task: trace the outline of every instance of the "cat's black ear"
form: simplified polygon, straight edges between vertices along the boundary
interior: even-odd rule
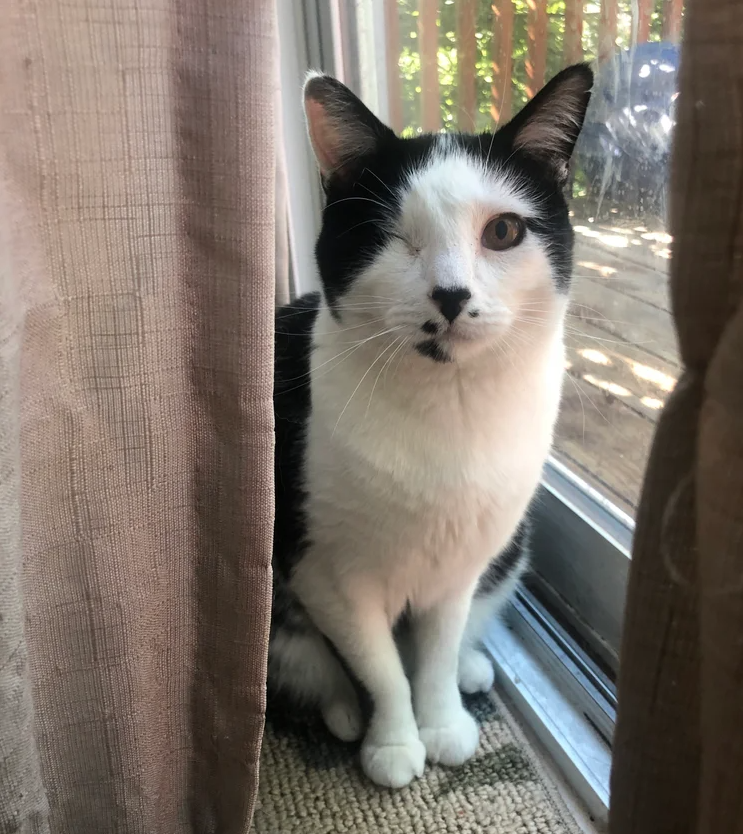
[[[560,184],[567,180],[569,162],[585,118],[593,84],[593,73],[587,64],[577,64],[563,70],[550,80],[526,105],[505,129],[512,134],[513,145],[546,162],[552,167]]]
[[[324,179],[333,174],[342,176],[354,168],[355,161],[372,152],[383,142],[395,138],[393,131],[384,125],[346,86],[330,76],[311,74],[306,80],[304,88],[304,103],[309,135],[318,164]]]

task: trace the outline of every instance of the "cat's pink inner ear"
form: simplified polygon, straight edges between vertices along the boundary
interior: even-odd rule
[[[329,116],[325,107],[322,103],[308,95],[305,101],[305,109],[309,134],[314,153],[322,174],[327,175],[338,169],[342,162],[340,150],[342,142],[337,126],[337,122]]]
[[[525,107],[514,119],[511,124],[515,126],[514,146],[546,161],[555,169],[561,180],[567,176],[567,167],[579,134],[590,98],[593,76],[589,68],[584,65],[576,65],[557,74]]]
[[[573,132],[577,132],[576,127],[582,119],[584,107],[581,101],[582,88],[580,83],[581,78],[566,80],[548,100],[542,104],[520,129],[516,137],[516,145],[533,151],[551,154],[561,152],[569,141],[568,136]]]

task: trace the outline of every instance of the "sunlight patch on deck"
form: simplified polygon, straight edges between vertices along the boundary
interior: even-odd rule
[[[652,383],[664,391],[668,392],[672,391],[676,383],[676,379],[661,371],[644,364],[636,362],[632,362],[631,367],[634,374],[639,378]]]
[[[613,382],[598,378],[591,374],[584,374],[583,379],[588,383],[617,397],[627,397],[632,396],[632,392],[626,388]]]

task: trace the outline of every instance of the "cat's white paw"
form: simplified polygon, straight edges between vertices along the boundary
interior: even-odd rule
[[[421,740],[425,746],[428,760],[432,762],[452,766],[461,765],[475,754],[479,741],[479,728],[474,719],[461,705],[456,710],[440,715],[434,724],[430,726],[423,726],[419,730]]]
[[[460,690],[468,695],[480,692],[488,692],[492,689],[494,681],[494,671],[492,662],[483,652],[477,649],[464,649],[460,654],[458,668],[458,685]]]
[[[387,744],[367,739],[362,746],[361,755],[362,768],[367,777],[380,786],[392,788],[400,788],[406,786],[414,779],[422,776],[425,768],[426,748],[416,736],[410,736],[402,740]]]
[[[322,716],[327,727],[334,736],[344,742],[351,742],[359,740],[363,733],[363,720],[359,704],[355,697],[353,699],[347,698],[338,698],[322,708]]]

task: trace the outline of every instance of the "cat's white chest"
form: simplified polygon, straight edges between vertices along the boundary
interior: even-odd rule
[[[363,384],[354,392],[358,379],[349,368],[347,381],[340,376],[314,388],[306,464],[309,538],[313,544],[307,557],[328,580],[354,582],[360,577],[383,591],[392,618],[407,604],[424,609],[448,593],[474,583],[489,560],[508,542],[537,485],[550,444],[560,396],[561,345],[557,343],[554,354],[531,371],[543,375],[538,384],[525,384],[523,373],[482,380],[466,380],[416,396],[410,388],[414,381],[402,378],[399,398],[389,388],[383,398]]]

